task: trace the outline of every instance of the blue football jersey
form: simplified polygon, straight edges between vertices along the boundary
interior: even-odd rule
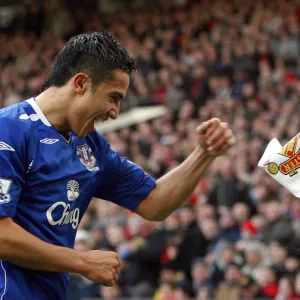
[[[72,248],[73,246],[78,225],[89,204],[92,197],[102,198],[134,211],[153,189],[155,185],[155,180],[134,164],[130,162],[112,150],[104,138],[95,131],[82,140],[70,133],[71,140],[67,142],[49,122],[33,99],[0,110],[0,217],[11,217],[13,221],[29,232],[46,242],[56,245]],[[0,260],[0,300],[46,300],[65,299],[69,277],[67,273],[44,272],[27,269],[14,265],[4,260]]]

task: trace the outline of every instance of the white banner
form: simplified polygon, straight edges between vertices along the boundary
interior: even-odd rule
[[[264,169],[269,175],[286,188],[293,194],[300,199],[300,176],[299,172],[300,164],[300,133],[299,133],[289,141],[286,145],[282,147],[278,140],[275,138],[271,140],[258,164],[258,166]]]

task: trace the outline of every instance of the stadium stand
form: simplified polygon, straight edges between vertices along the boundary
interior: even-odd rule
[[[139,72],[133,74],[127,97],[122,106],[123,113],[134,107],[162,105],[168,110],[163,116],[104,134],[113,148],[143,168],[150,174],[157,178],[180,163],[196,145],[195,127],[201,122],[216,116],[231,124],[238,141],[228,154],[216,160],[184,206],[161,223],[149,222],[110,203],[97,199],[93,200],[79,227],[75,248],[80,250],[97,249],[108,249],[119,252],[124,264],[117,286],[112,288],[102,287],[77,275],[71,275],[69,300],[96,299],[152,299],[156,300],[261,299],[300,299],[300,201],[256,167],[267,143],[275,136],[283,144],[299,132],[300,124],[300,2],[296,0],[265,0],[131,1],[28,1],[28,5],[0,8],[6,22],[1,22],[0,41],[0,107],[8,106],[37,94],[48,72],[52,59],[69,37],[81,32],[106,30],[112,32],[137,60]]]

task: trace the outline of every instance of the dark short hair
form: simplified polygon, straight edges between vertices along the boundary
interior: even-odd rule
[[[84,72],[91,76],[93,87],[97,86],[102,81],[112,79],[112,70],[119,69],[129,74],[136,70],[134,59],[130,56],[128,52],[110,33],[104,32],[92,32],[77,35],[71,38],[57,55],[54,60],[49,74],[41,89],[43,91],[51,86],[60,87],[64,85],[75,75],[80,72]]]

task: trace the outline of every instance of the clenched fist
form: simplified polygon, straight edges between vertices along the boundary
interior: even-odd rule
[[[113,286],[117,281],[121,266],[121,262],[119,257],[117,253],[110,251],[103,251],[96,250],[92,251],[84,252],[84,264],[82,272],[80,274],[89,279],[101,283],[106,286]]]
[[[229,128],[227,123],[223,122],[217,118],[212,119],[202,123],[201,125],[197,127],[197,132],[199,136],[199,144],[201,148],[211,156],[217,156],[222,154],[228,150],[236,141],[236,140],[232,132]]]

